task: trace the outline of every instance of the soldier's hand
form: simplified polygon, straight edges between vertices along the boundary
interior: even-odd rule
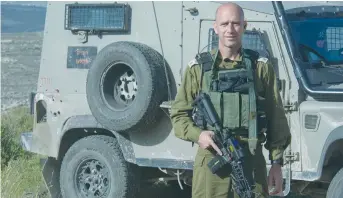
[[[202,149],[206,149],[210,147],[211,147],[215,150],[216,150],[219,155],[222,155],[222,153],[218,147],[214,142],[213,140],[214,132],[212,131],[202,131],[199,137],[198,143],[199,145]]]
[[[268,182],[268,186],[270,187],[274,187],[274,190],[268,194],[273,195],[277,195],[281,193],[282,193],[283,180],[281,166],[278,164],[273,164],[270,170],[269,169]]]

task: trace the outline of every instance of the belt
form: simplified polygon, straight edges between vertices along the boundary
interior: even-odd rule
[[[242,128],[237,128],[239,129],[234,129],[230,130],[230,131],[235,138],[242,143],[248,143],[249,132],[248,129]],[[265,131],[262,130],[261,132],[257,134],[258,138],[258,143],[262,143],[266,141],[266,136],[264,134]]]
[[[248,144],[248,138],[249,140],[248,136],[246,136],[236,135],[235,137],[240,143],[244,144]],[[263,133],[259,133],[261,134],[258,134],[258,143],[260,144],[265,142],[266,141],[266,137]]]

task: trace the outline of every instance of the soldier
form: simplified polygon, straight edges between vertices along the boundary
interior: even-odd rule
[[[273,67],[267,58],[257,56],[255,60],[252,51],[242,49],[242,37],[247,24],[244,18],[243,9],[234,3],[228,3],[220,6],[216,12],[216,18],[214,24],[214,29],[219,38],[219,42],[218,49],[211,52],[214,62],[212,67],[207,67],[203,64],[198,63],[197,59],[192,60],[188,65],[171,110],[171,117],[176,137],[199,144],[198,150],[195,159],[193,171],[192,194],[192,198],[218,198],[237,197],[231,187],[232,183],[230,176],[230,167],[225,168],[216,174],[212,174],[206,164],[213,158],[216,153],[222,154],[212,139],[213,131],[204,129],[196,125],[191,115],[193,109],[191,105],[201,87],[204,91],[209,90],[209,82],[215,73],[211,72],[221,71],[228,69],[232,69],[247,64],[244,57],[248,57],[255,64],[254,75],[255,75],[254,82],[257,93],[265,98],[266,109],[264,109],[267,120],[267,126],[266,137],[263,132],[258,135],[259,141],[255,148],[255,153],[249,152],[249,146],[244,146],[245,159],[244,170],[249,175],[253,175],[254,191],[261,196],[254,197],[268,197],[268,187],[275,186],[275,191],[269,194],[274,195],[282,192],[282,184],[283,182],[281,168],[283,161],[283,152],[290,142],[291,137],[281,98],[278,91],[276,78]],[[221,106],[225,109],[223,115],[230,115],[222,120],[227,126],[234,125],[231,121],[237,119],[233,116],[239,103],[230,97],[226,100],[214,104],[223,104],[216,107]],[[262,151],[262,143],[266,140],[265,148],[269,150],[269,155],[272,165],[267,179],[266,163]],[[248,145],[247,140],[251,136],[237,132],[236,136],[243,145]]]

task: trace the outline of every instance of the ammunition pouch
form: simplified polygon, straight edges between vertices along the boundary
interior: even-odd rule
[[[248,77],[248,73],[246,69],[233,69],[229,70],[218,71],[217,79],[211,80],[209,88],[208,93],[213,104],[223,124],[223,128],[229,129],[233,134],[241,136],[246,137],[248,136],[249,120],[249,84],[250,80]],[[258,102],[257,111],[257,134],[262,133],[266,130],[267,124],[265,113],[263,110],[264,108],[264,102]],[[211,130],[211,127],[207,125],[206,121],[201,112],[194,109],[193,112],[193,120],[196,125],[202,129]]]
[[[240,72],[219,72],[218,80],[214,80],[212,83],[211,87],[213,91],[220,92],[228,92],[235,93],[248,94],[249,89],[247,72],[243,71],[238,71]]]
[[[195,124],[195,125],[203,130],[212,130],[213,128],[207,125],[206,119],[200,111],[193,110],[193,115],[192,117]],[[261,135],[265,133],[267,129],[267,122],[265,114],[262,112],[257,115],[258,128],[257,131],[257,135]],[[247,128],[237,128],[235,129],[231,129],[231,133],[234,135],[235,135],[248,138],[249,134],[249,132]]]

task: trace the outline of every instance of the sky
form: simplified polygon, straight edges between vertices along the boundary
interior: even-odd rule
[[[343,6],[343,1],[285,1],[283,2],[285,9],[290,9],[290,8],[307,6],[328,5],[334,5]],[[273,8],[271,2],[269,1],[262,1],[258,2],[260,6],[256,7],[255,3],[258,3],[255,1],[241,1],[239,2],[235,2],[245,8],[250,9],[256,9],[259,11],[270,12],[268,13],[273,12]],[[7,3],[23,5],[25,5],[46,6],[47,1],[2,1],[2,3]]]

